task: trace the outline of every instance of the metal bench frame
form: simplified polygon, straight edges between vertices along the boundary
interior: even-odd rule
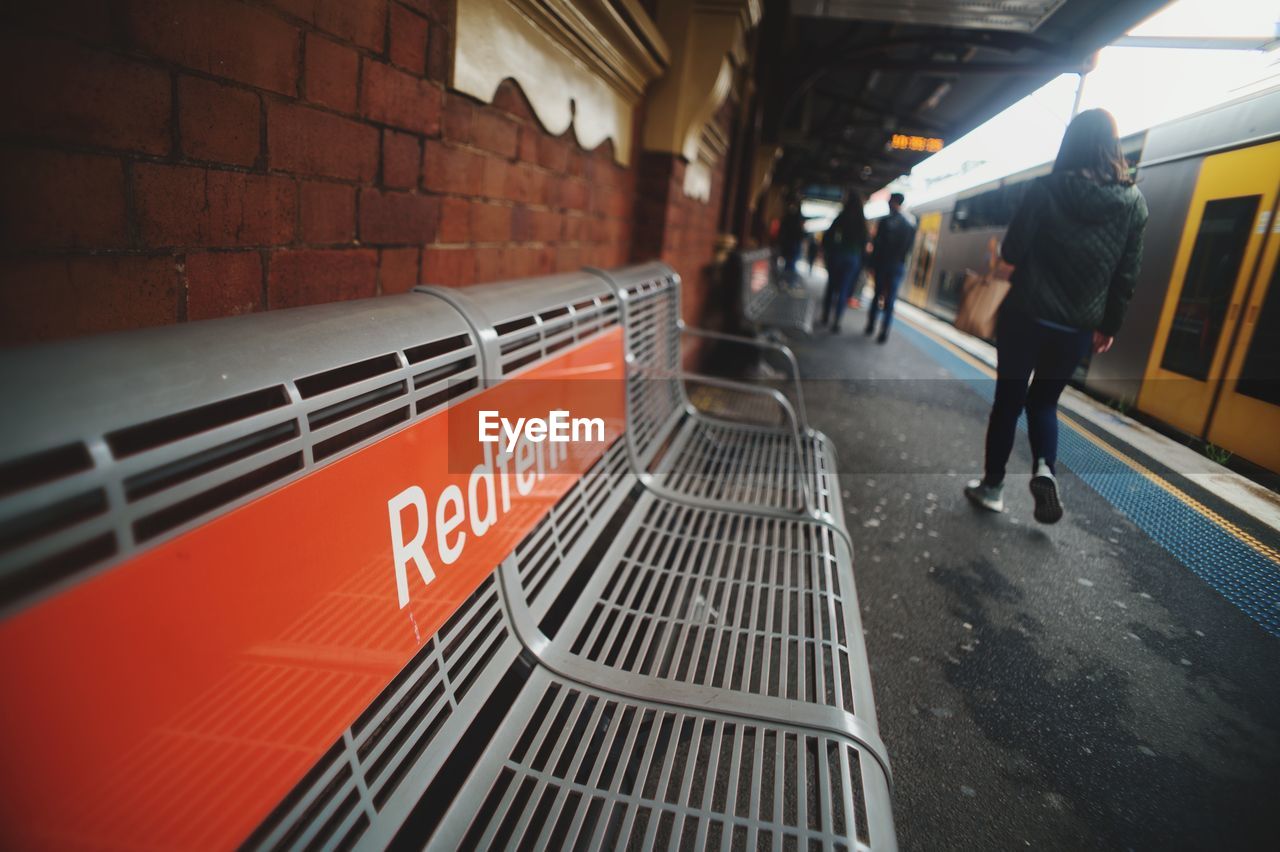
[[[794,402],[774,388],[686,371],[677,366],[683,351],[674,345],[677,364],[661,364],[643,354],[632,338],[634,290],[637,283],[649,279],[659,280],[669,302],[680,306],[680,276],[664,264],[651,263],[612,272],[596,269],[589,270],[607,280],[617,295],[627,336],[626,357],[630,382],[666,382],[673,386],[678,405],[689,421],[688,438],[693,439],[709,430],[728,427],[746,439],[756,434],[789,442],[791,454],[785,462],[791,470],[804,469],[807,474],[800,478],[798,504],[778,506],[761,501],[716,499],[667,484],[663,468],[651,470],[653,452],[637,445],[633,430],[626,431],[631,464],[647,487],[670,498],[709,508],[722,508],[787,517],[806,517],[831,527],[852,545],[840,506],[840,490],[835,474],[835,446],[823,433],[809,427],[798,363],[794,353],[784,344],[688,326],[678,315],[672,317],[667,333],[677,340],[690,336],[733,343],[776,353],[787,363]],[[745,394],[757,395],[773,400],[784,414],[787,428],[729,422],[703,412],[691,402],[684,388],[687,381]],[[761,465],[744,440],[721,446],[739,476],[750,475]],[[660,428],[656,444],[679,427],[673,421]],[[637,416],[632,394],[628,395],[628,425]],[[815,492],[821,488],[827,495],[828,507],[818,506]],[[665,456],[678,464],[678,447]],[[817,470],[819,461],[828,472]]]
[[[836,514],[818,512],[808,476],[801,477],[799,508],[709,498],[666,487],[632,434],[629,393],[627,429],[386,687],[246,843],[256,848],[381,847],[395,840],[427,840],[442,848],[524,846],[753,848],[768,835],[770,846],[894,849],[888,762],[878,735],[853,581],[851,543],[841,521],[833,467],[813,476],[831,476]],[[160,378],[198,369],[197,340],[233,354],[242,333],[262,334],[276,354],[243,371],[237,393],[265,385],[285,385],[290,403],[278,413],[299,419],[306,465],[283,482],[353,454],[401,425],[366,433],[324,458],[315,452],[307,418],[395,379],[408,393],[320,429],[347,430],[408,404],[408,423],[441,410],[434,402],[510,380],[567,346],[629,321],[627,281],[656,271],[679,305],[679,280],[668,268],[651,266],[611,273],[595,271],[463,289],[425,287],[403,297],[275,313],[49,347],[0,365],[45,370],[50,383],[75,373],[84,360],[112,350]],[[584,653],[574,646],[622,578],[623,562],[669,588],[716,587],[684,608],[655,594],[628,616],[636,630],[680,632],[684,657],[701,661],[704,671],[668,672]],[[788,417],[787,429],[757,427],[776,440],[788,440],[797,460],[826,439],[807,426],[795,357],[783,346],[724,336],[777,351],[791,364],[797,404],[777,390],[676,369],[661,377],[678,396],[677,416],[717,425],[690,403],[682,387],[686,379],[771,399]],[[24,427],[21,453],[75,438],[93,445],[97,464],[83,476],[118,482],[135,469],[114,460],[96,431],[75,418],[53,438]],[[305,400],[292,379],[388,355],[395,354],[395,371]],[[413,347],[458,337],[466,336],[458,351],[475,360],[454,370],[451,394],[438,382],[415,388],[415,379],[454,355],[414,362]],[[176,400],[161,387],[145,410],[123,415],[139,422],[214,401],[207,388]],[[64,481],[0,500],[0,521],[23,515]],[[147,540],[41,591],[48,596],[151,545]],[[262,426],[258,417],[193,440],[199,450]],[[663,549],[661,561],[627,553],[646,535]],[[464,771],[451,802],[431,802],[433,790]],[[650,380],[627,343],[628,383]],[[454,745],[475,738],[476,759],[458,765]],[[208,513],[175,526],[154,540],[175,536],[209,519]],[[719,337],[676,321],[668,334]],[[261,488],[213,510],[219,515],[264,493]],[[721,655],[733,640],[765,651]],[[134,518],[112,509],[107,518],[123,531]],[[167,445],[162,463],[182,455],[187,445]],[[336,337],[313,345],[317,322]],[[734,524],[735,538],[720,540],[712,530]],[[699,652],[694,637],[717,648],[714,656]],[[56,405],[36,390],[32,405]],[[61,367],[49,352],[70,352]],[[303,348],[319,356],[287,355]]]

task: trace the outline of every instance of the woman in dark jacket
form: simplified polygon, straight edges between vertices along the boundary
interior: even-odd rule
[[[850,193],[846,198],[845,204],[823,237],[823,248],[828,274],[823,303],[822,326],[829,326],[833,333],[838,333],[841,320],[855,284],[861,271],[863,254],[867,241],[867,225],[863,209],[863,200],[858,193]]]
[[[998,361],[996,391],[987,431],[984,479],[971,481],[964,491],[975,504],[992,511],[1002,511],[1005,468],[1013,447],[1019,413],[1025,408],[1034,466],[1030,487],[1035,503],[1035,519],[1052,524],[1063,516],[1054,469],[1058,442],[1057,403],[1066,383],[1090,347],[1099,354],[1110,349],[1136,285],[1148,212],[1146,202],[1134,184],[1120,146],[1113,116],[1097,108],[1078,114],[1067,128],[1051,174],[1032,181],[1000,248],[1003,259],[1014,267],[1009,294],[1000,309],[996,327]]]

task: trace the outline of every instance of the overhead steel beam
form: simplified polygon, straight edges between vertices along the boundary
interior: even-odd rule
[[[1261,51],[1270,51],[1280,46],[1280,39],[1260,37],[1207,37],[1189,36],[1181,37],[1133,36],[1123,36],[1112,42],[1112,46],[1126,47],[1219,50]]]
[[[960,62],[929,60],[892,59],[873,56],[846,58],[828,67],[826,71],[851,69],[893,71],[929,74],[938,76],[984,74],[1007,74],[1011,75],[1036,74],[1087,73],[1093,69],[1093,60],[1070,63],[1057,62],[1021,63],[986,62]]]

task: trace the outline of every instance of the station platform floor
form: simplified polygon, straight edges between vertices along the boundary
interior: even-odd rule
[[[822,330],[788,339],[800,360],[811,424],[832,438],[838,449],[844,505],[855,546],[855,571],[882,737],[892,758],[897,836],[902,849],[1274,849],[1280,846],[1280,533],[1273,524],[1274,495],[1219,488],[1178,462],[1189,449],[1105,418],[1063,413],[1059,480],[1067,516],[1053,527],[1034,522],[1028,485],[1031,460],[1024,432],[1019,434],[1006,487],[1006,513],[977,511],[961,493],[966,480],[980,475],[993,372],[983,359],[948,339],[937,321],[902,303],[886,345],[864,335],[865,311],[849,309],[840,336]]]

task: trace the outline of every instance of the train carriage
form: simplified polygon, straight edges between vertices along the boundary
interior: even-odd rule
[[[1141,275],[1122,331],[1110,353],[1091,358],[1079,377],[1091,392],[1137,410],[1173,428],[1280,473],[1280,286],[1277,282],[1280,224],[1276,209],[1280,177],[1280,87],[1274,87],[1124,138],[1122,144],[1150,208]],[[985,270],[992,247],[1003,235],[1030,180],[1051,171],[1050,162],[914,209],[920,225],[903,298],[946,319],[954,318],[966,269]]]

